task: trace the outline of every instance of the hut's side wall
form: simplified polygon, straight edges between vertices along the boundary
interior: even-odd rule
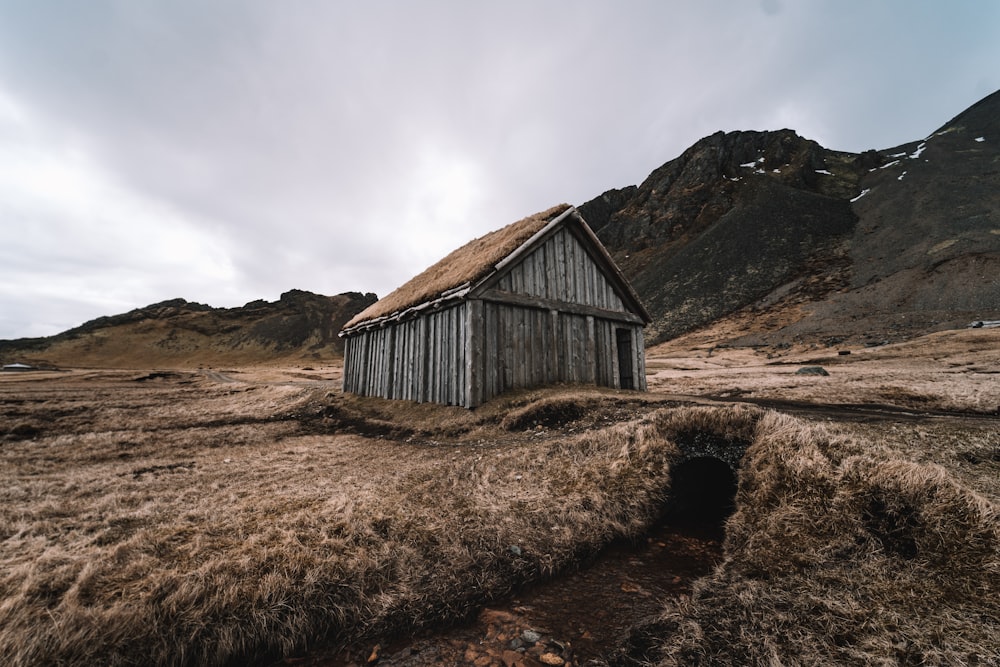
[[[464,303],[449,308],[378,328],[353,333],[345,339],[344,391],[360,395],[457,405],[464,405],[466,397],[466,334],[467,318]]]

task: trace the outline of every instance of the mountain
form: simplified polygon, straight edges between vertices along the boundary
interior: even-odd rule
[[[852,153],[830,150],[789,130],[715,133],[652,172],[642,184],[610,190],[577,207],[635,286],[653,319],[646,336],[649,346],[689,333],[709,344],[784,347],[794,344],[875,344],[903,340],[939,330],[963,327],[976,320],[1000,320],[1000,90],[969,108],[926,138],[888,149]],[[215,308],[178,299],[92,321],[53,337],[0,342],[0,360],[70,365],[135,366],[237,363],[333,358],[343,354],[337,332],[346,321],[375,301],[374,294],[347,293],[330,297],[292,290],[275,302],[256,301],[239,308]]]
[[[633,283],[655,320],[646,334],[650,345],[723,321],[730,326],[714,330],[733,344],[782,346],[797,342],[872,343],[903,339],[938,330],[964,326],[974,319],[997,319],[1000,315],[1000,92],[990,95],[924,139],[890,149],[854,154],[827,149],[790,131],[715,133],[653,172],[641,185],[611,190],[578,207]]]
[[[341,357],[344,345],[337,335],[345,323],[376,300],[375,295],[350,292],[332,297],[292,289],[275,302],[257,300],[235,308],[217,308],[181,299],[169,300],[110,317],[101,317],[51,337],[0,342],[0,358],[5,362],[26,360],[33,364],[114,367],[140,367],[226,363],[255,363],[274,360],[321,360]]]

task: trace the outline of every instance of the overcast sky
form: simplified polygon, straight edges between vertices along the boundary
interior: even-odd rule
[[[1000,3],[988,1],[769,0],[416,2],[305,0],[0,0],[0,338],[50,335],[92,319],[176,297],[229,308],[296,288],[329,295],[354,290],[384,295],[443,255],[476,236],[560,202],[583,203],[609,188],[640,183],[652,170],[716,130],[789,128],[830,148],[853,151],[890,147],[925,136],[1000,86]]]

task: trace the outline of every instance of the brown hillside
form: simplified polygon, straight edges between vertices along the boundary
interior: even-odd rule
[[[218,364],[253,364],[295,360],[316,361],[336,359],[343,355],[343,345],[337,334],[348,320],[375,301],[375,294],[346,293],[334,296],[324,296],[298,290],[283,293],[277,302],[255,301],[238,308],[216,308],[179,299],[162,302],[115,316],[99,318],[52,337],[0,342],[0,358],[5,364],[15,360],[37,365],[146,368],[163,366],[182,367]]]

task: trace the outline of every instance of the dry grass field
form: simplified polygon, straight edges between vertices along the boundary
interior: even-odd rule
[[[704,438],[742,452],[735,512],[727,519],[724,560],[688,596],[663,600],[663,613],[636,632],[645,639],[606,657],[612,664],[635,664],[640,657],[661,665],[836,664],[1000,664],[1000,331],[942,333],[903,345],[859,350],[783,350],[781,354],[710,348],[691,340],[650,351],[648,395],[563,387],[517,393],[473,411],[343,396],[337,367],[191,370],[77,370],[0,374],[0,663],[12,665],[171,665],[269,663],[319,646],[357,643],[450,622],[528,582],[551,577],[618,538],[642,535],[671,498],[671,473],[687,443]],[[805,365],[822,365],[828,376],[795,374]],[[742,403],[786,402],[787,411]]]

